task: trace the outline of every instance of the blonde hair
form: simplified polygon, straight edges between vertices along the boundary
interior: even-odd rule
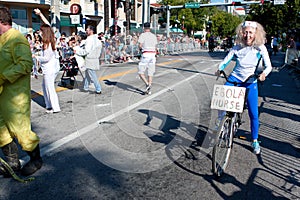
[[[265,44],[266,37],[266,33],[262,25],[257,22],[255,22],[256,24],[256,29],[254,41],[253,40],[252,46],[258,47],[259,46]],[[246,28],[245,23],[241,23],[236,29],[236,33],[237,37],[235,41],[237,45],[246,46],[245,41],[243,36],[243,32],[245,28]]]

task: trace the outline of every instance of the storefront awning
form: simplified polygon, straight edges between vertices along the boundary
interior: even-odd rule
[[[172,27],[171,29],[170,27],[170,32],[181,33],[185,32],[181,29],[176,27]]]

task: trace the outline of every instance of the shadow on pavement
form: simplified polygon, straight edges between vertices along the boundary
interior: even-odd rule
[[[144,95],[144,91],[140,90],[140,89],[124,83],[115,81],[111,81],[106,79],[107,80],[103,80],[106,85],[111,86],[116,86],[121,89],[129,91],[140,94]]]
[[[40,106],[44,108],[46,107],[44,100],[43,94],[42,96],[40,93],[39,93],[32,90],[31,91],[31,99]]]

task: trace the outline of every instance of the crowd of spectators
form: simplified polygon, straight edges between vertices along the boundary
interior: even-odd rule
[[[98,34],[98,39],[102,41],[103,46],[102,51],[100,57],[100,65],[107,64],[120,63],[127,62],[131,62],[139,60],[141,53],[138,44],[138,39],[141,33],[134,33],[129,35],[121,34],[114,35],[106,34],[102,32]],[[202,40],[195,38],[182,34],[175,34],[170,37],[166,37],[165,35],[161,34],[156,34],[158,42],[158,47],[157,56],[161,56],[171,54],[178,52],[184,52],[191,51],[202,48],[207,50],[207,44]],[[67,59],[74,55],[74,47],[80,45],[80,35],[84,34],[86,33],[80,31],[77,33],[73,33],[69,35],[63,32],[56,39],[56,46],[60,55],[62,61]],[[31,34],[27,34],[26,37],[30,44],[32,54],[39,56],[41,52],[42,48],[42,40],[39,30]],[[37,77],[40,72],[39,62],[34,64],[33,71],[33,75]]]
[[[128,35],[123,34],[111,35],[102,32],[98,34],[98,39],[102,41],[103,46],[102,51],[100,57],[100,65],[108,64],[128,62],[137,61],[140,57],[141,53],[137,43],[138,43],[138,39],[141,33],[135,33]],[[171,54],[178,52],[183,52],[192,51],[196,49],[202,49],[209,50],[209,39],[205,40],[204,38],[201,39],[192,37],[182,34],[173,34],[170,38],[163,34],[156,34],[158,42],[158,47],[157,56],[161,56]],[[57,38],[57,47],[59,51],[61,58],[64,59],[68,58],[73,55],[73,48],[79,44],[79,35],[84,34],[83,32],[73,33],[69,36],[68,36],[63,32],[59,38]],[[26,36],[31,46],[32,54],[39,54],[41,50],[41,37],[38,31],[34,31],[33,35],[27,34]],[[228,38],[222,39],[214,36],[214,51],[217,51],[221,49],[228,50],[233,43],[233,38]],[[279,50],[283,47],[282,42],[279,42]],[[224,45],[228,45],[227,49]]]
[[[99,41],[100,39],[103,44],[102,52],[100,58],[101,64],[120,63],[124,62],[133,61],[139,59],[141,53],[137,43],[140,33],[134,33],[130,35],[119,34],[117,35],[111,36],[102,32],[98,34]],[[189,51],[200,48],[205,48],[201,41],[185,35],[175,35],[171,37],[167,38],[165,35],[157,34],[158,44],[158,50],[157,55],[163,55],[170,54],[181,51]],[[73,48],[79,44],[78,35],[83,33],[80,32],[76,34],[72,33],[69,37],[63,32],[59,38],[57,38],[57,47],[59,51],[62,58],[66,58],[70,57],[73,53]],[[38,53],[40,50],[40,37],[37,30],[33,35],[33,37],[29,34],[26,36],[31,45],[33,53]]]

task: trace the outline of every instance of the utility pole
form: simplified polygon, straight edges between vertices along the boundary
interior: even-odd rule
[[[110,20],[109,11],[109,2],[108,0],[104,0],[104,32],[108,31],[107,30],[108,27],[109,29],[109,18]]]
[[[147,22],[150,22],[150,0],[147,0]]]
[[[126,0],[125,5],[126,21],[126,35],[129,35],[130,33],[130,24],[131,18],[130,20],[131,16],[131,11],[130,0]]]
[[[142,3],[142,27],[144,27],[145,19],[144,21],[145,15],[145,0],[143,0]]]
[[[85,5],[84,0],[80,0],[80,3],[82,11],[85,10]],[[86,23],[82,23],[82,22],[81,20],[83,30],[86,30]],[[85,16],[81,11],[82,18],[85,18]],[[76,30],[77,32],[77,28],[76,26]]]
[[[117,0],[114,0],[114,11],[115,9],[114,21],[115,35],[117,35],[117,33],[118,27],[117,29],[118,25],[118,9]]]
[[[171,37],[170,36],[170,25],[169,27],[170,21],[170,10],[173,9],[178,8],[176,9],[180,8],[184,8],[184,5],[174,6],[169,6],[169,4],[166,8],[167,14],[167,23],[166,27],[167,31],[167,38]]]
[[[51,0],[51,26],[56,28],[56,29],[60,30],[60,0]]]

